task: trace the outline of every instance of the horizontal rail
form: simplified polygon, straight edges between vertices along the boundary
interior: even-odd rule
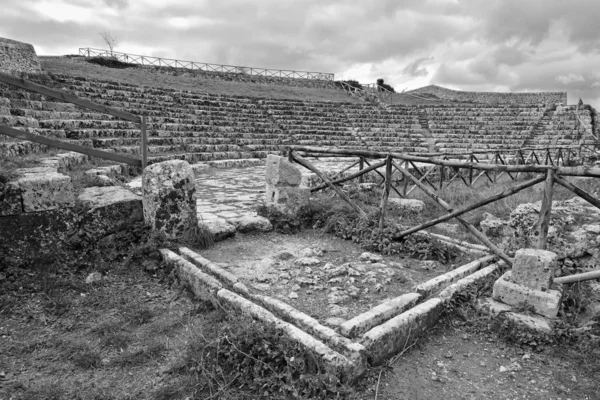
[[[104,151],[67,142],[22,131],[8,127],[9,126],[0,125],[0,133],[14,138],[21,139],[44,145],[84,154],[130,165],[141,167],[143,162],[141,160],[125,156],[120,154]]]
[[[596,168],[584,166],[574,167],[558,167],[551,165],[511,165],[468,162],[436,159],[400,153],[390,152],[381,152],[362,150],[349,150],[333,148],[328,148],[293,145],[288,147],[294,151],[302,151],[310,153],[333,154],[341,154],[349,156],[360,156],[370,158],[385,158],[389,155],[397,159],[421,163],[439,165],[446,167],[461,168],[465,168],[488,171],[507,172],[534,172],[538,173],[545,172],[549,169],[555,169],[557,174],[569,176],[579,176],[600,177],[600,168]]]
[[[133,114],[100,104],[69,94],[41,85],[1,72],[0,73],[0,82],[12,85],[50,97],[61,100],[106,114],[137,123],[141,123],[141,117]]]
[[[334,81],[334,73],[272,69],[229,65],[221,64],[214,64],[198,62],[147,56],[118,52],[108,50],[88,48],[80,48],[78,53],[82,56],[91,57],[113,57],[125,62],[146,65],[163,66],[213,72],[240,73],[255,76],[277,77],[308,80],[313,80]]]

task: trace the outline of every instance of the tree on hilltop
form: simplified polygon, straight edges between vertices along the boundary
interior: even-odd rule
[[[116,47],[119,42],[117,37],[110,31],[106,30],[102,31],[104,32],[99,33],[99,34],[102,38],[109,48],[111,55],[112,56],[114,48]]]
[[[384,79],[380,78],[378,79],[377,80],[377,86],[385,89],[393,93],[395,93],[395,92],[394,88],[389,85],[384,83]]]

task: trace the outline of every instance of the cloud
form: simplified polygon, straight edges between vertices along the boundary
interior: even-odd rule
[[[229,0],[220,1],[198,0],[23,0],[7,2],[0,14],[0,36],[32,43],[40,54],[75,54],[78,47],[104,47],[98,32],[109,30],[119,38],[118,51],[197,61],[260,67],[332,72],[339,76],[373,83],[378,77],[395,87],[410,88],[432,83],[464,90],[567,90],[572,97],[598,98],[597,87],[600,77],[592,74],[600,60],[600,35],[596,34],[600,3],[596,0],[579,0],[575,3],[562,0],[487,0],[484,5],[478,0],[379,0],[375,2],[360,0]]]
[[[584,82],[585,80],[582,75],[571,73],[570,73],[566,75],[561,75],[556,77],[555,80],[566,85],[576,82]]]
[[[414,77],[422,77],[427,76],[430,72],[421,64],[423,64],[429,61],[433,61],[435,59],[432,57],[421,57],[409,63],[402,71],[403,74],[408,75]]]

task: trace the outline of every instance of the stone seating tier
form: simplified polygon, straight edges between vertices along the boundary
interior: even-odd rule
[[[148,115],[149,151],[154,159],[169,157],[208,160],[213,153],[215,158],[237,158],[241,155],[266,156],[267,153],[280,151],[286,144],[299,144],[364,148],[399,148],[405,151],[428,151],[419,117],[424,113],[428,118],[429,126],[436,142],[449,148],[462,146],[462,140],[476,140],[488,146],[495,145],[500,146],[519,141],[523,142],[544,111],[543,107],[526,106],[494,107],[486,105],[434,106],[394,106],[390,112],[370,104],[344,103],[290,99],[270,99],[225,95],[216,95],[169,89],[146,87],[82,78],[58,76],[57,86],[68,92],[117,108],[134,113],[144,112]],[[98,113],[83,111],[72,104],[50,101],[43,96],[0,85],[0,116],[8,125],[46,136],[57,137],[129,154],[139,154],[139,125]],[[32,146],[13,146],[10,154],[21,154]],[[569,114],[564,114],[560,121],[568,121]],[[182,154],[162,154],[189,152],[189,157]],[[474,139],[469,139],[464,135],[474,135]],[[556,125],[545,125],[551,130]]]

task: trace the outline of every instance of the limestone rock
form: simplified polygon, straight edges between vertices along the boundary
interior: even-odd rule
[[[266,167],[266,180],[267,184],[277,187],[288,186],[299,186],[302,178],[302,175],[299,169],[283,157],[270,154],[267,156]]]
[[[264,217],[256,215],[257,216],[244,216],[237,218],[233,218],[228,220],[229,223],[233,224],[238,232],[245,233],[253,231],[266,232],[271,231],[273,227],[269,220]]]
[[[388,201],[389,204],[401,210],[417,214],[423,212],[425,205],[423,201],[416,199],[392,198],[391,197]]]
[[[214,241],[220,241],[230,237],[234,236],[236,232],[235,226],[231,224],[226,220],[222,218],[212,218],[214,219],[207,220],[200,223],[200,225],[204,226],[213,236]]]
[[[288,295],[289,298],[292,299],[297,299],[299,297],[297,293],[295,292],[290,292]]]
[[[369,252],[363,252],[360,256],[360,260],[363,261],[374,263],[382,261],[382,256],[378,254],[374,254]]]
[[[344,316],[348,315],[348,308],[346,307],[340,306],[336,304],[331,304],[328,309],[331,316]]]
[[[318,248],[313,247],[309,247],[300,251],[299,256],[300,257],[319,257],[323,256],[324,252],[323,250]]]
[[[143,221],[143,211],[142,198],[126,189],[119,186],[111,187],[97,187],[85,188],[78,197],[78,200],[85,209],[82,225],[86,227],[88,232],[93,232],[97,235],[99,240],[116,232],[127,229],[137,223]],[[110,237],[102,241],[110,244]]]
[[[514,282],[511,276],[512,271],[508,271],[495,282],[493,289],[493,299],[509,305],[520,306],[524,303],[532,307],[535,312],[549,318],[556,318],[562,299],[562,290],[548,290],[544,291],[533,289],[523,285]]]
[[[537,249],[520,249],[515,254],[515,258],[512,271],[512,281],[519,284],[526,286],[533,289],[545,291],[549,289],[554,276],[554,272],[558,266],[557,254],[549,251]]]
[[[349,296],[342,292],[338,291],[331,291],[327,296],[329,304],[337,304],[342,303],[348,300],[349,300]]]
[[[325,324],[329,325],[330,326],[338,327],[347,321],[343,318],[337,317],[330,317],[325,320]]]
[[[178,160],[171,160],[151,165],[143,171],[142,182],[144,210],[144,220],[155,230],[163,232],[170,239],[178,238],[185,232],[197,226],[195,177],[192,169],[186,161]]]
[[[510,230],[506,221],[500,219],[489,213],[483,213],[483,219],[480,223],[481,232],[490,237],[500,237],[505,235],[510,234]]]
[[[296,264],[302,266],[313,266],[321,264],[321,260],[317,258],[313,257],[302,257],[304,258],[300,258],[295,261]]]
[[[92,187],[88,188],[85,188],[78,197],[78,199],[85,208],[96,208],[105,207],[116,203],[131,202],[138,202],[142,200],[141,197],[122,187]]]
[[[103,275],[99,272],[92,272],[86,277],[85,282],[86,284],[90,284],[98,282],[102,280],[103,279]]]
[[[308,206],[310,199],[310,189],[302,187],[278,187],[268,184],[267,184],[265,196],[265,200],[267,207],[272,207],[285,214],[295,214],[303,207]]]
[[[16,182],[8,182],[4,183],[0,182],[0,216],[4,216],[21,214],[23,211],[23,207],[21,199],[21,190]]]
[[[75,198],[70,176],[57,173],[41,173],[39,174],[28,174],[18,179],[17,183],[21,191],[24,212],[30,212],[50,210],[66,207],[73,207]]]

